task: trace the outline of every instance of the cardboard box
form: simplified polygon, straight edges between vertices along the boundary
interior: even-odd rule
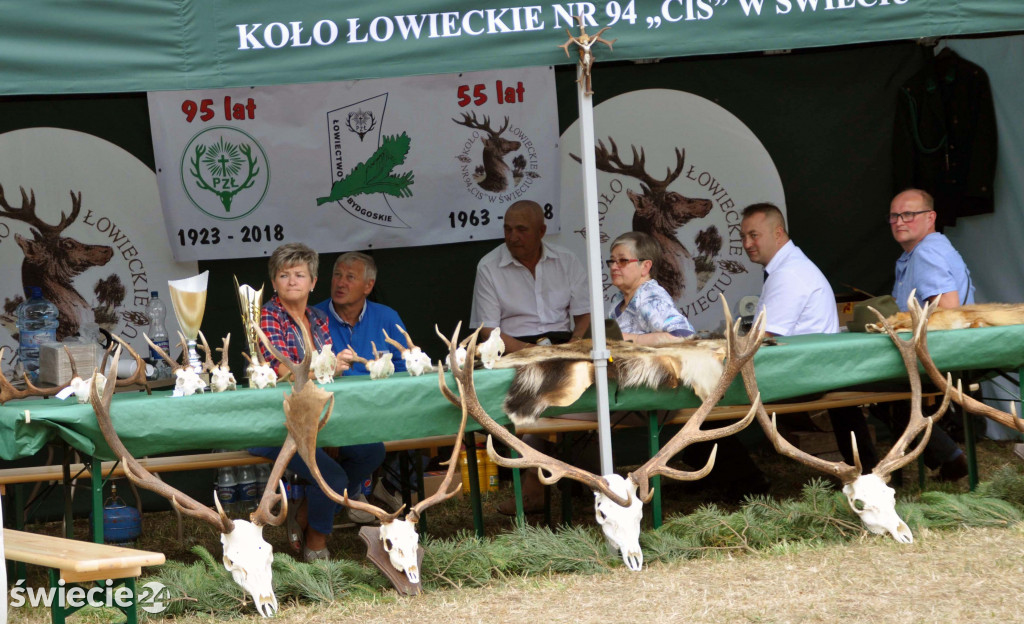
[[[430,471],[424,473],[424,488],[425,496],[428,497],[435,493],[441,486],[447,471]],[[453,477],[453,482],[449,489],[458,487],[456,496],[462,496],[462,490],[461,485],[462,481],[461,474],[457,470]],[[413,497],[414,503],[419,501],[416,492],[413,492]]]
[[[91,343],[47,343],[40,346],[39,375],[39,383],[61,386],[70,382],[72,375],[72,368],[65,350],[65,345],[72,356],[79,375],[85,377],[92,374],[96,365],[96,356],[98,349],[98,345]]]

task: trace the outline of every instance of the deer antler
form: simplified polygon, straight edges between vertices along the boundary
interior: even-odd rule
[[[460,395],[455,395],[445,383],[440,384],[442,393],[453,405],[465,407],[473,418],[488,432],[487,451],[492,460],[503,467],[516,468],[537,468],[540,481],[548,486],[565,477],[575,480],[601,492],[616,503],[626,508],[631,504],[628,495],[624,497],[614,492],[608,485],[604,478],[544,454],[526,444],[495,421],[488,415],[480,403],[476,393],[473,377],[473,366],[479,329],[470,335],[465,365],[459,365],[454,346],[458,343],[458,337],[461,327],[459,322],[451,339],[446,341],[449,346],[449,366],[455,377]],[[499,456],[493,447],[492,437],[496,437],[503,443],[520,454],[520,458],[506,458]]]
[[[27,196],[23,187],[19,187],[22,199],[22,206],[16,209],[8,204],[2,186],[0,186],[0,208],[4,209],[0,212],[0,216],[22,221],[37,229],[42,236],[58,234],[68,227],[77,217],[80,211],[81,203],[81,192],[76,196],[74,192],[70,191],[72,203],[72,212],[69,217],[62,210],[60,222],[56,225],[51,225],[44,222],[36,215],[36,201],[33,188],[31,192],[31,199]]]
[[[327,497],[347,507],[368,512],[384,523],[393,521],[404,508],[404,506],[392,514],[371,504],[349,499],[347,488],[341,496],[328,485],[318,468],[315,455],[317,434],[326,424],[333,409],[334,395],[313,383],[307,383],[311,361],[311,354],[314,348],[312,337],[305,325],[301,324],[305,345],[303,361],[296,365],[275,347],[260,328],[255,328],[265,347],[285,366],[292,372],[294,378],[292,394],[285,396],[284,407],[289,438],[295,440],[296,450],[311,472],[314,480]]]
[[[947,376],[943,400],[936,413],[929,417],[924,416],[922,410],[922,389],[916,353],[918,345],[925,334],[928,315],[934,310],[938,303],[937,299],[930,304],[925,314],[919,316],[916,321],[912,339],[908,341],[899,338],[898,334],[879,312],[873,308],[868,307],[878,318],[894,344],[899,350],[908,374],[912,395],[910,420],[906,429],[886,456],[880,460],[873,472],[881,476],[890,474],[908,464],[919,456],[928,440],[933,423],[944,415],[950,403],[952,383],[951,376]],[[906,450],[910,443],[924,430],[921,441],[917,448],[907,454]],[[963,394],[958,386],[957,393]]]
[[[452,117],[452,121],[459,125],[463,125],[472,129],[480,130],[486,132],[492,137],[497,137],[503,133],[509,126],[509,117],[506,115],[504,124],[499,130],[495,131],[490,127],[491,123],[489,117],[485,115],[482,123],[477,120],[475,111],[474,113],[462,113],[463,118],[462,122]]]
[[[402,333],[406,340],[407,346],[405,346],[393,339],[388,335],[385,329],[381,329],[385,338],[385,342],[397,348],[399,352],[404,354],[406,351],[414,349],[416,346],[413,342],[410,336],[401,326],[396,324],[397,329]]]
[[[26,386],[23,390],[16,389],[13,385],[6,377],[0,368],[0,405],[15,399],[20,399],[32,396],[48,397],[56,395],[68,385],[58,387],[42,389],[35,386],[31,381],[27,373],[23,375]],[[65,346],[65,349],[71,362],[73,377],[78,375],[73,359]],[[0,362],[4,358],[6,347],[0,347]]]
[[[203,371],[210,373],[215,367],[215,365],[212,356],[212,351],[202,331],[199,331],[200,345],[197,347],[203,350],[205,360],[203,366]]]
[[[93,407],[101,433],[116,457],[121,458],[126,476],[138,486],[156,493],[170,500],[172,504],[180,513],[206,521],[225,534],[232,532],[234,528],[233,522],[224,512],[216,496],[214,498],[217,508],[216,512],[157,478],[138,462],[125,447],[116,432],[111,419],[110,408],[115,384],[107,383],[101,398],[98,391],[95,377],[90,394],[90,401]],[[115,370],[121,353],[121,346],[114,349],[111,367]]]
[[[609,173],[628,176],[636,179],[656,193],[664,193],[672,182],[676,180],[683,170],[685,163],[685,149],[675,148],[676,164],[675,169],[667,168],[667,174],[664,180],[655,179],[645,171],[645,154],[642,146],[638,152],[636,146],[631,146],[633,160],[629,165],[623,163],[618,154],[618,148],[612,137],[607,137],[611,147],[610,151],[600,139],[595,149],[596,167],[601,170]],[[581,162],[580,158],[575,155],[570,154],[577,162]]]
[[[911,295],[908,299],[908,310],[910,314],[912,326],[916,327],[921,326],[921,332],[916,344],[916,354],[926,373],[935,386],[945,391],[948,385],[948,376],[944,378],[929,354],[927,343],[927,319],[934,312],[935,306],[929,303],[927,309],[923,309],[915,296]],[[999,410],[977,400],[963,393],[960,385],[952,395],[953,401],[962,406],[966,411],[987,417],[1005,426],[1024,432],[1024,419],[1018,417],[1011,402],[1011,413]],[[920,320],[922,316],[926,317],[924,321]]]
[[[761,405],[759,392],[753,399],[751,407],[744,418],[728,426],[709,430],[699,429],[707,416],[724,395],[743,366],[750,362],[762,343],[766,328],[765,310],[761,311],[749,332],[741,339],[738,335],[740,319],[734,322],[724,295],[722,301],[725,316],[727,345],[729,350],[727,363],[717,385],[703,401],[701,405],[680,430],[649,461],[627,476],[639,486],[638,495],[643,502],[649,502],[653,494],[649,487],[650,478],[656,475],[662,475],[679,480],[697,480],[709,474],[713,467],[717,452],[717,443],[713,448],[706,465],[698,471],[689,472],[668,467],[667,462],[691,444],[724,438],[743,429],[751,422]]]
[[[871,473],[886,481],[891,473],[903,467],[918,457],[923,450],[929,438],[933,421],[941,417],[948,407],[951,395],[951,379],[947,384],[943,401],[936,413],[929,417],[924,416],[922,410],[922,390],[915,352],[915,346],[920,339],[925,318],[920,319],[911,341],[901,340],[893,329],[878,312],[873,310],[880,319],[885,329],[900,353],[907,371],[912,394],[910,420],[905,430],[886,455],[873,469]],[[778,452],[820,471],[837,477],[845,484],[851,483],[861,475],[862,471],[855,436],[851,435],[855,466],[851,466],[841,461],[828,461],[814,456],[799,449],[786,440],[778,433],[774,414],[770,418],[761,405],[756,413],[759,422]],[[758,393],[755,371],[749,362],[743,369],[742,373],[748,397],[752,397]],[[907,447],[920,434],[921,440],[916,448],[907,453]]]
[[[136,363],[136,370],[130,377],[123,379],[118,378],[116,369],[112,369],[113,371],[112,375],[114,384],[119,387],[135,384],[141,385],[145,388],[147,395],[152,395],[152,390],[146,377],[146,364],[142,358],[128,343],[118,336],[114,334],[110,334],[111,338],[122,346],[132,357]],[[112,342],[107,348],[101,361],[100,370],[105,372],[108,358],[114,346]]]
[[[458,455],[462,446],[468,413],[464,400],[461,406],[461,419],[459,429],[453,445],[452,453],[448,461],[442,464],[447,466],[446,474],[441,484],[432,495],[418,502],[407,515],[406,519],[413,523],[417,523],[421,515],[426,509],[451,498],[461,489],[461,485],[452,486],[453,479],[458,463]],[[438,362],[438,380],[443,393],[445,387],[443,363]]]

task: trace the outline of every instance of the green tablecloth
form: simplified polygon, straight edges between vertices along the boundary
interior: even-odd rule
[[[285,435],[282,399],[287,383],[278,388],[172,398],[168,392],[116,394],[111,409],[115,426],[126,446],[138,456],[198,449],[239,449],[251,446],[280,444]],[[886,335],[842,334],[780,338],[778,346],[763,346],[754,359],[763,402],[771,402],[873,382],[902,379],[907,377],[898,353]],[[456,432],[460,413],[440,395],[436,374],[415,378],[402,373],[389,379],[374,381],[366,377],[347,377],[325,387],[336,394],[331,420],[319,436],[327,446],[423,437]],[[12,402],[0,408],[0,458],[11,459],[32,455],[57,435],[79,451],[105,459],[114,459],[100,435],[90,406],[49,399]],[[1024,365],[1024,325],[1007,327],[934,332],[929,335],[929,348],[936,363],[942,370],[1017,369]],[[638,390],[618,391],[613,382],[610,386],[612,410],[676,409],[700,405],[690,389],[660,391]],[[483,407],[499,422],[509,422],[499,407],[514,373],[510,370],[477,370],[475,380]],[[595,390],[591,388],[574,406],[549,411],[547,415],[596,410]],[[747,404],[741,385],[737,380],[721,404]],[[25,412],[30,411],[30,422],[25,423]],[[470,429],[478,429],[471,420]]]

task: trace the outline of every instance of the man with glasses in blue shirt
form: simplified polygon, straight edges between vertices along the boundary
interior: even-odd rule
[[[900,193],[892,200],[888,220],[895,240],[900,244],[904,251],[896,263],[893,295],[901,311],[907,311],[907,301],[910,293],[916,289],[916,298],[923,305],[937,298],[941,308],[953,308],[961,305],[974,303],[974,289],[968,268],[960,255],[945,236],[935,230],[936,215],[933,197],[923,190],[911,189]]]
[[[936,215],[933,197],[924,190],[909,189],[898,194],[891,202],[888,220],[894,238],[904,250],[896,262],[894,287],[892,294],[900,310],[906,311],[909,295],[916,290],[915,297],[922,305],[937,299],[939,308],[953,308],[974,302],[974,289],[968,268],[947,237],[935,230]],[[925,463],[931,469],[939,468],[939,480],[954,481],[967,475],[968,469],[963,451],[940,425],[935,425],[923,455]],[[907,403],[893,404],[894,411],[892,424],[897,428],[905,426],[909,408]]]

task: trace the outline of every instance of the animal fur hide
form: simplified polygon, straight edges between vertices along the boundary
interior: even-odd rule
[[[516,373],[503,406],[505,412],[515,424],[532,423],[548,406],[567,406],[576,401],[594,381],[593,362],[589,359],[593,343],[588,339],[562,345],[533,347],[503,356],[496,361],[494,368],[516,368]],[[622,341],[607,341],[612,355],[608,370],[610,378],[617,380],[620,389],[644,386],[651,388],[676,388],[681,383],[692,388],[696,395],[702,399],[713,389],[722,374],[726,349],[725,340],[691,340],[654,347],[642,346]]]
[[[1024,324],[1024,304],[987,303],[985,304],[971,304],[953,308],[939,308],[928,318],[928,330],[940,330]],[[899,312],[885,319],[897,331],[912,331],[910,316],[908,312]],[[875,323],[865,325],[867,331],[877,333],[885,332],[881,324]]]

